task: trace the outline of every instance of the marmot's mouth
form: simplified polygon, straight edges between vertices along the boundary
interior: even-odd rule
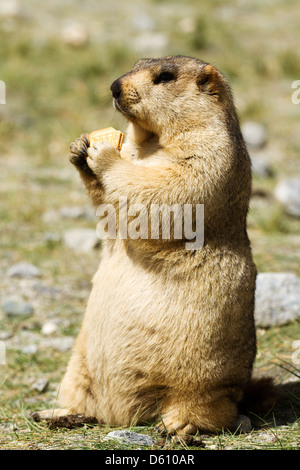
[[[131,120],[135,119],[135,115],[134,115],[125,107],[120,104],[120,102],[119,97],[117,98],[113,98],[113,105],[115,109],[123,114],[126,118]]]

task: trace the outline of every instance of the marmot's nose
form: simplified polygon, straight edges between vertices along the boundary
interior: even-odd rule
[[[110,89],[112,92],[112,97],[116,99],[120,97],[122,89],[121,90],[122,84],[120,79],[118,79],[114,81],[111,86]]]

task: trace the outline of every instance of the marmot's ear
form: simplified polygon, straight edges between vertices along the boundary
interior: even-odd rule
[[[224,80],[222,76],[218,70],[212,65],[209,64],[204,66],[201,70],[200,74],[198,75],[197,84],[199,89],[203,92],[211,95],[220,96],[220,95],[224,89]]]

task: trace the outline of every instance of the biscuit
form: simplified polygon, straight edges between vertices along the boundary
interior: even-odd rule
[[[106,141],[118,150],[120,151],[122,147],[124,137],[123,133],[117,130],[112,127],[107,128],[94,131],[89,134],[90,146],[92,146],[95,142],[99,142]]]

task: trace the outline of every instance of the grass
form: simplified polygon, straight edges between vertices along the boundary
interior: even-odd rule
[[[31,412],[55,405],[59,385],[70,356],[70,351],[61,351],[42,341],[41,327],[48,319],[57,321],[60,337],[76,337],[89,292],[91,279],[98,265],[98,252],[86,254],[74,253],[63,244],[62,239],[65,229],[77,227],[96,227],[93,220],[67,219],[58,215],[62,206],[89,205],[78,176],[68,162],[68,144],[83,132],[112,125],[124,130],[125,124],[112,108],[109,86],[114,79],[128,71],[141,54],[134,47],[138,41],[138,31],[131,30],[121,3],[113,2],[111,7],[117,7],[118,14],[100,16],[98,33],[79,48],[73,48],[61,41],[59,33],[46,33],[35,18],[21,17],[0,20],[0,79],[6,82],[8,104],[0,106],[0,151],[2,166],[0,177],[0,250],[0,299],[17,292],[35,305],[35,315],[24,319],[10,319],[0,312],[0,335],[13,334],[7,341],[7,365],[0,365],[0,449],[127,449],[137,447],[102,439],[111,429],[108,425],[66,430],[50,430],[45,423],[34,423],[29,417]],[[216,0],[200,5],[194,0],[185,1],[183,12],[179,1],[149,1],[155,21],[155,31],[167,33],[168,45],[164,53],[187,54],[207,60],[218,66],[230,79],[241,121],[256,120],[267,126],[269,141],[264,151],[274,171],[269,178],[254,178],[254,188],[259,195],[252,198],[249,216],[249,234],[258,271],[290,271],[300,276],[300,221],[289,217],[274,200],[273,191],[279,179],[299,173],[298,108],[291,103],[291,82],[300,78],[299,59],[299,30],[295,12],[297,1],[256,2],[238,8],[233,0],[225,4]],[[246,435],[225,432],[217,436],[202,436],[205,447],[190,447],[198,450],[221,449],[299,449],[300,433],[299,370],[292,360],[293,342],[300,339],[300,322],[294,322],[288,325],[258,331],[258,352],[255,367],[258,372],[273,375],[279,388],[280,400],[276,408],[263,418],[253,416],[254,430]],[[12,264],[21,261],[35,263],[42,271],[42,278],[32,281],[8,280],[5,273]],[[39,5],[39,12],[57,25],[71,14],[68,6]],[[162,439],[155,433],[154,426],[138,427],[133,424],[131,430],[149,434],[160,440],[153,448],[173,450],[187,448],[186,444]],[[88,27],[98,19],[74,0],[72,4],[72,16]],[[31,386],[41,376],[49,380],[49,388],[43,393],[36,392]],[[110,24],[111,32],[104,42],[100,40],[102,20]],[[36,353],[25,353],[23,348],[26,343],[38,345]],[[46,294],[52,288],[58,288],[57,295]],[[28,5],[34,7],[36,0],[29,0]],[[132,46],[124,37],[132,37]]]

